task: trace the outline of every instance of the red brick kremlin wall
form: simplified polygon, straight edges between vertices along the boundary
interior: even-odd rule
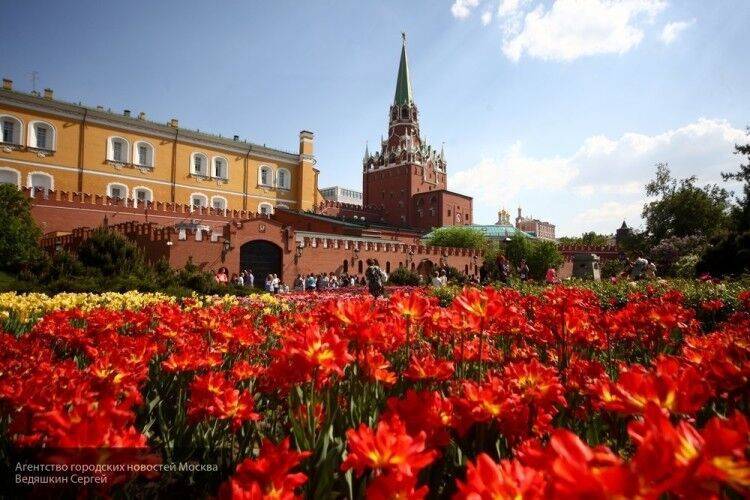
[[[206,270],[215,270],[225,265],[231,273],[239,272],[242,244],[260,240],[270,242],[281,250],[281,278],[290,286],[297,274],[332,272],[362,275],[368,258],[377,259],[383,269],[392,271],[403,265],[428,275],[434,267],[449,265],[469,274],[476,274],[482,258],[479,252],[466,249],[421,246],[417,233],[394,230],[385,231],[354,227],[285,210],[278,210],[273,216],[259,215],[243,211],[219,211],[207,208],[192,210],[190,206],[165,203],[154,203],[144,207],[133,206],[132,200],[114,200],[104,197],[50,191],[46,197],[37,192],[32,207],[32,215],[47,235],[42,240],[43,247],[52,254],[59,248],[74,252],[94,229],[105,223],[112,229],[122,234],[142,248],[147,259],[152,263],[164,259],[173,267],[180,268],[190,261]],[[177,230],[175,223],[197,221],[209,230]]]

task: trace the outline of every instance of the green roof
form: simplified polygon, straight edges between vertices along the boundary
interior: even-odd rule
[[[487,237],[491,239],[511,238],[517,234],[528,237],[532,236],[527,233],[522,231],[511,225],[478,225],[473,224],[471,225],[465,226],[482,231],[485,235]]]
[[[405,33],[402,33],[403,41],[400,62],[398,72],[397,83],[394,101],[394,105],[400,105],[409,104],[413,102],[413,97],[409,74],[405,42],[406,38]]]

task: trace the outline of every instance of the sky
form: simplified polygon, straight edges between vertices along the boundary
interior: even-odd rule
[[[156,122],[178,117],[180,126],[244,139],[285,150],[297,151],[299,130],[313,130],[321,187],[336,185],[361,189],[361,162],[366,142],[373,148],[387,131],[387,114],[394,95],[402,31],[406,31],[410,70],[422,135],[435,147],[445,146],[449,189],[474,196],[474,221],[493,224],[501,207],[555,223],[558,235],[576,235],[589,230],[610,234],[623,222],[641,229],[644,188],[659,162],[666,162],[677,177],[697,176],[701,183],[721,181],[720,172],[738,168],[733,144],[750,140],[745,131],[750,122],[750,67],[748,63],[750,0],[410,0],[346,1],[340,0],[208,1],[202,0],[105,2],[90,0],[34,1],[1,0],[0,76],[11,78],[17,90],[32,91],[31,71],[38,72],[37,89],[51,87],[59,99],[120,111],[144,112]]]

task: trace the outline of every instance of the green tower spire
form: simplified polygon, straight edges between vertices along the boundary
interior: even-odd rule
[[[402,32],[402,48],[400,62],[398,71],[398,75],[394,101],[394,105],[401,105],[413,103],[413,95],[410,81],[409,74],[406,50],[406,34]]]

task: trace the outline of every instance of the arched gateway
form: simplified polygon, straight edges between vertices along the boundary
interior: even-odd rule
[[[267,274],[275,274],[282,279],[282,249],[277,245],[271,242],[263,240],[253,240],[242,245],[240,249],[240,270],[251,269],[254,276],[254,285],[263,288]]]

